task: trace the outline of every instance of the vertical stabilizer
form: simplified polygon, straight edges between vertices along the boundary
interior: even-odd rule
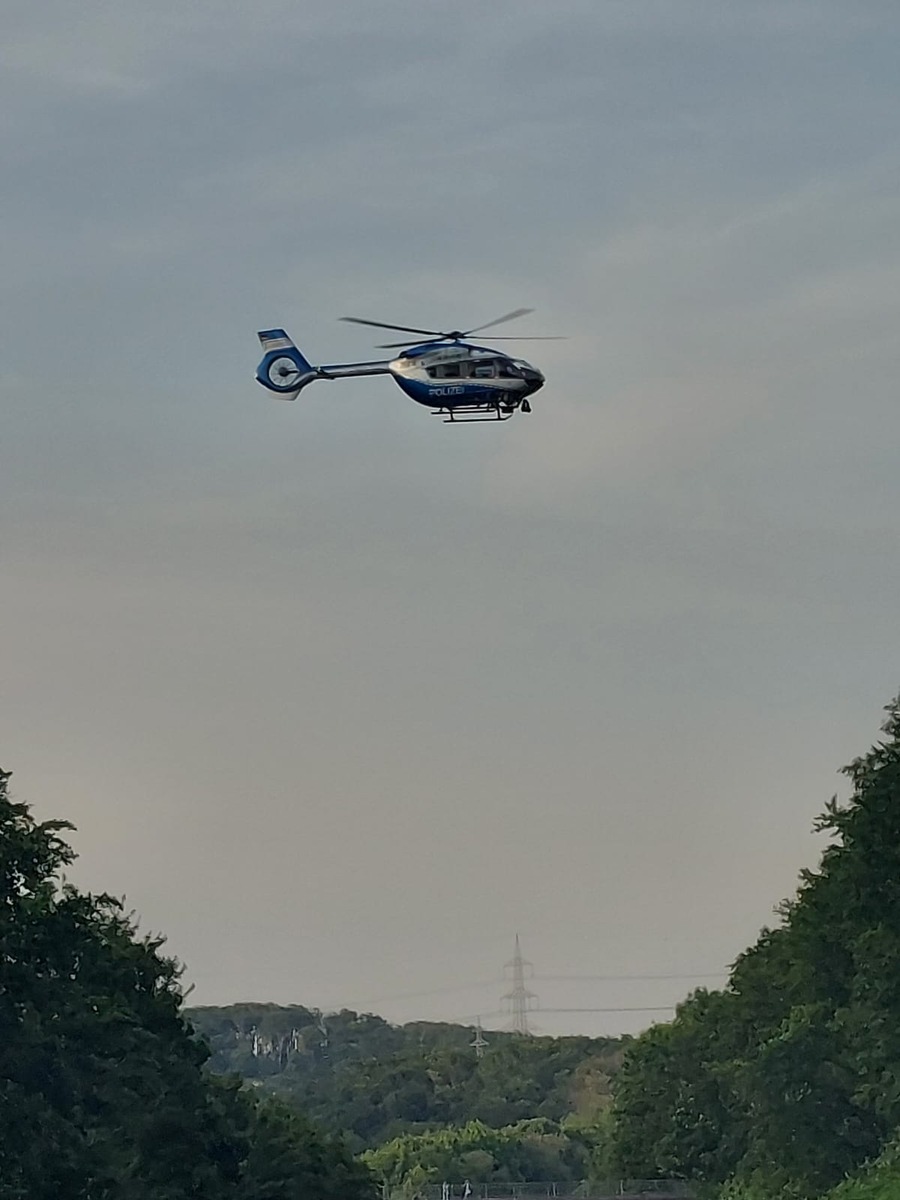
[[[259,331],[258,336],[265,354],[257,369],[256,379],[263,386],[287,399],[293,400],[303,387],[318,377],[318,371],[307,360],[283,329]]]

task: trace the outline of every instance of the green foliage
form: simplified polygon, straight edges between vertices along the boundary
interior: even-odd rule
[[[900,1144],[895,1140],[888,1147],[881,1157],[857,1178],[845,1181],[828,1194],[827,1200],[896,1200],[900,1193]]]
[[[294,1115],[242,1093],[236,1084],[212,1080],[202,1068],[208,1053],[183,1019],[178,965],[161,952],[161,938],[138,937],[133,920],[110,895],[85,895],[60,881],[60,873],[74,858],[60,834],[71,827],[62,822],[35,823],[26,806],[10,801],[7,774],[0,771],[0,1200],[212,1200],[366,1200],[371,1190],[368,1174],[345,1153]]]
[[[656,1026],[635,1041],[615,1082],[616,1102],[616,1151],[625,1175],[719,1181],[728,1177],[746,1151],[746,1136],[742,1123],[735,1119],[736,1102],[726,1050],[732,1040],[732,998],[724,994],[701,990],[679,1008],[676,1020],[669,1024]]]
[[[238,1072],[267,1092],[287,1099],[327,1127],[343,1130],[354,1149],[373,1147],[402,1134],[476,1122],[498,1129],[537,1117],[557,1123],[575,1114],[590,1124],[610,1103],[611,1078],[621,1061],[623,1043],[617,1039],[523,1037],[492,1032],[483,1058],[477,1058],[471,1047],[474,1029],[450,1024],[416,1023],[396,1028],[377,1016],[346,1011],[326,1016],[308,1008],[246,1005],[188,1010],[191,1020],[212,1048],[211,1069],[224,1073]]]
[[[273,1099],[268,1099],[247,1109],[250,1124],[247,1155],[242,1164],[240,1200],[281,1200],[288,1197],[303,1198],[314,1197],[318,1200],[372,1200],[371,1176],[364,1167],[353,1160],[295,1110]]]
[[[587,1174],[588,1157],[583,1143],[567,1134],[558,1124],[544,1119],[534,1119],[500,1129],[491,1128],[478,1121],[421,1135],[404,1135],[366,1153],[364,1159],[388,1195],[411,1198],[427,1183],[467,1179],[473,1184],[495,1182],[511,1183],[538,1180],[570,1181],[583,1178]]]
[[[804,871],[796,897],[780,908],[781,926],[763,931],[757,943],[737,960],[725,993],[697,993],[680,1008],[672,1025],[647,1032],[630,1049],[616,1085],[617,1149],[626,1172],[664,1174],[711,1182],[733,1181],[731,1196],[816,1197],[875,1157],[900,1123],[900,702],[892,703],[883,730],[887,737],[845,770],[853,785],[853,797],[844,808],[832,800],[818,826],[833,836],[817,871]]]
[[[897,1200],[900,1195],[900,1142],[894,1139],[876,1161],[864,1169],[856,1176],[845,1180],[829,1191],[819,1200]],[[782,1193],[769,1187],[763,1187],[734,1182],[726,1186],[717,1193],[716,1200],[781,1200]]]

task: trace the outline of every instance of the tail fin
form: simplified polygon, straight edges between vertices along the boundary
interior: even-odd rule
[[[256,379],[263,386],[287,399],[293,400],[306,385],[318,377],[318,372],[306,359],[283,329],[259,331],[258,336],[265,354],[257,369]]]

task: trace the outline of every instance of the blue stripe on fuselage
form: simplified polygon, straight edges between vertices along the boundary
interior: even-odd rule
[[[503,401],[507,393],[503,390],[495,388],[489,389],[474,384],[449,380],[426,384],[394,373],[394,379],[403,391],[417,403],[430,407],[445,408],[460,404],[486,403],[493,404]]]

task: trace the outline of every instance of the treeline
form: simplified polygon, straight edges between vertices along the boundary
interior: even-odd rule
[[[178,965],[163,954],[160,940],[140,936],[117,900],[109,896],[86,894],[63,882],[60,874],[75,857],[62,836],[72,827],[56,820],[37,824],[25,805],[11,802],[7,774],[0,771],[0,1200],[328,1200],[370,1200],[374,1190],[369,1172],[336,1141],[314,1128],[302,1115],[274,1100],[262,1100],[204,1071],[207,1052],[184,1019]]]
[[[829,803],[817,828],[832,835],[818,870],[803,872],[797,894],[779,908],[780,921],[737,959],[725,991],[696,991],[671,1021],[634,1039],[526,1038],[490,1032],[483,1056],[475,1055],[472,1028],[425,1023],[396,1027],[373,1015],[260,1005],[184,1010],[178,965],[106,895],[85,894],[62,881],[72,858],[64,822],[35,823],[27,807],[11,801],[3,771],[0,783],[0,1200],[290,1200],[372,1200],[376,1183],[390,1196],[421,1196],[424,1184],[463,1177],[473,1182],[620,1177],[688,1179],[700,1194],[733,1200],[894,1200],[900,1191],[900,699],[889,706],[880,742],[845,769],[853,792],[847,804]],[[348,1135],[343,1142],[317,1125]]]
[[[633,1175],[671,1176],[723,1187],[723,1197],[817,1198],[840,1183],[834,1200],[867,1200],[900,1196],[899,1152],[890,1144],[900,1126],[900,701],[888,707],[883,740],[845,769],[853,794],[846,805],[830,802],[817,827],[832,836],[817,871],[803,871],[797,895],[779,908],[780,921],[736,961],[726,991],[699,991],[680,1007],[672,1023],[655,1027],[632,1043],[615,1084],[615,1147],[622,1170]],[[881,1156],[881,1162],[855,1181],[864,1164]]]
[[[191,1008],[188,1016],[211,1048],[210,1069],[224,1074],[237,1073],[266,1092],[287,1100],[326,1127],[343,1131],[354,1150],[369,1149],[397,1137],[476,1122],[497,1131],[537,1117],[557,1124],[573,1117],[587,1123],[611,1104],[611,1080],[621,1061],[624,1043],[621,1039],[576,1037],[523,1037],[489,1031],[482,1058],[473,1049],[474,1028],[442,1023],[416,1023],[395,1027],[379,1017],[347,1010],[327,1015],[306,1007],[242,1004],[219,1008]]]
[[[604,1114],[591,1121],[570,1118],[560,1123],[541,1118],[521,1122],[497,1130],[477,1121],[424,1134],[401,1136],[365,1153],[362,1160],[371,1168],[385,1195],[402,1198],[421,1196],[426,1186],[441,1181],[504,1184],[538,1181],[572,1182],[605,1179],[609,1174],[609,1124]]]

